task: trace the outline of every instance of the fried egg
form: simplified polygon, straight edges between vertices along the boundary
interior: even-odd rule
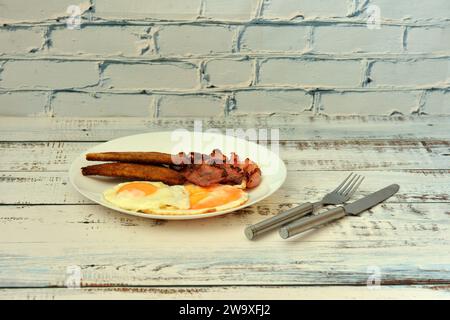
[[[137,181],[119,184],[113,188],[105,191],[103,195],[105,200],[117,207],[136,212],[151,213],[164,215],[182,215],[197,214],[220,211],[236,207],[244,203],[248,200],[248,194],[239,187],[227,185],[219,185],[208,187],[202,187],[194,185],[180,185],[170,186],[160,182]]]
[[[124,183],[118,185],[111,189],[105,191],[103,195],[106,200],[112,204],[120,208],[132,211],[154,210],[165,209],[189,209],[190,205],[189,200],[189,195],[184,186],[169,186],[161,182],[155,182],[138,181],[134,182]]]

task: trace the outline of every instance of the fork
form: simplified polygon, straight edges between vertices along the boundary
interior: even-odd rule
[[[336,205],[341,204],[349,200],[364,179],[364,177],[358,174],[350,173],[338,187],[323,197],[323,199],[315,203],[307,202],[301,205],[290,209],[271,218],[262,221],[256,224],[249,226],[245,229],[245,235],[250,240],[261,234],[274,229],[280,226],[287,224],[304,216],[326,205]]]

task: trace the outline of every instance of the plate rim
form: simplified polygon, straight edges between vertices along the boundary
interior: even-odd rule
[[[166,130],[162,131],[154,131],[134,134],[115,138],[98,144],[84,151],[74,158],[69,168],[69,180],[74,189],[84,197],[99,205],[118,212],[129,215],[148,219],[167,220],[191,220],[209,218],[223,215],[240,210],[255,204],[265,199],[280,189],[287,177],[287,170],[286,165],[282,159],[277,154],[265,147],[254,142],[230,135],[214,132],[201,132],[199,133],[220,136],[231,137],[238,140],[242,140],[243,142],[257,145],[260,148],[265,148],[270,153],[276,156],[279,160],[280,166],[283,175],[280,180],[279,185],[268,192],[258,200],[252,203],[248,202],[248,201],[240,206],[220,211],[199,214],[187,215],[166,215],[150,214],[131,211],[119,208],[111,205],[102,200],[98,201],[87,196],[77,185],[74,180],[76,170],[80,170],[74,167],[78,161],[84,159],[85,154],[103,144],[116,141],[121,139],[152,134],[160,134],[173,132],[171,130]],[[191,134],[196,131],[186,130],[187,134]]]

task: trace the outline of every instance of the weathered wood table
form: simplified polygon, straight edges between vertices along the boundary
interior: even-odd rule
[[[361,118],[311,118],[303,116],[266,116],[208,120],[203,122],[204,128],[279,128],[282,141],[280,151],[289,171],[287,180],[280,190],[264,201],[247,209],[221,217],[192,221],[158,221],[127,216],[96,205],[79,195],[69,184],[67,174],[70,163],[82,151],[106,140],[137,133],[192,127],[193,121],[184,119],[160,120],[112,118],[106,119],[58,119],[0,118],[1,143],[0,148],[0,298],[60,299],[85,298],[182,298],[236,299],[281,298],[291,299],[314,298],[450,298],[450,117],[427,117]],[[255,241],[248,241],[243,234],[244,227],[307,200],[317,200],[352,170],[367,177],[356,196],[366,195],[390,183],[398,183],[402,188],[393,198],[358,217],[350,217],[289,240],[283,240],[274,232]],[[81,288],[66,288],[68,266],[80,266],[82,275]]]

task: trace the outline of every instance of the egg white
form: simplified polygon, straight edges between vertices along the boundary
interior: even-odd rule
[[[179,210],[167,209],[145,210],[142,210],[143,213],[147,213],[151,214],[152,213],[162,215],[191,215],[208,213],[221,211],[237,207],[245,203],[248,199],[248,193],[243,193],[242,197],[237,200],[227,203],[223,205],[214,207],[198,209],[188,209],[184,210],[184,209]]]
[[[148,213],[153,213],[163,215],[190,215],[207,213],[216,212],[233,208],[237,207],[243,204],[248,201],[248,193],[241,191],[241,196],[237,199],[233,201],[217,206],[198,209],[181,209],[177,210],[169,209],[145,210],[141,212]],[[242,189],[238,186],[232,186],[237,189]]]
[[[213,207],[198,209],[190,209],[190,202],[189,198],[190,194],[185,187],[181,185],[169,186],[161,182],[135,181],[119,184],[110,189],[106,190],[103,194],[104,199],[115,206],[129,211],[165,215],[189,215],[215,212],[230,209],[241,205],[248,200],[248,194],[243,191],[240,198],[222,205]],[[159,190],[149,195],[138,195],[125,191],[117,193],[119,189],[126,185],[134,182],[147,183],[152,185]],[[233,186],[236,188],[241,189],[242,186]]]
[[[137,212],[152,211],[163,209],[178,210],[185,210],[190,208],[189,193],[182,185],[170,186],[160,182],[134,181],[141,183],[148,183],[159,189],[150,195],[138,195],[125,191],[118,193],[117,192],[121,187],[134,182],[122,183],[117,185],[111,189],[106,190],[103,194],[105,200],[114,205],[120,208],[131,211]]]

